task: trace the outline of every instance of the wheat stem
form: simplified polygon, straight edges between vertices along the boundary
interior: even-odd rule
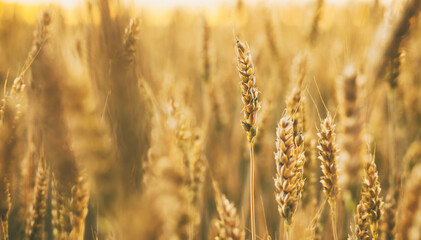
[[[2,229],[3,233],[3,240],[7,240],[9,239],[8,236],[8,220],[1,220]]]
[[[254,193],[254,185],[255,179],[254,181],[255,176],[254,165],[254,145],[253,143],[249,143],[250,161],[250,201],[251,221],[251,228],[252,240],[255,240],[256,238],[255,223],[255,212]]]
[[[336,213],[336,201],[331,208],[331,219],[332,229],[334,240],[338,240],[337,230]]]
[[[290,238],[289,225],[288,227],[285,223],[285,229],[284,227],[285,231],[285,240],[289,240]]]

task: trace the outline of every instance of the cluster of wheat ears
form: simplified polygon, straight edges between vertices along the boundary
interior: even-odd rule
[[[180,8],[159,14],[146,9],[139,12],[116,1],[86,1],[70,19],[67,10],[52,5],[42,12],[35,25],[24,19],[25,15],[40,9],[0,3],[0,82],[4,87],[0,108],[0,218],[2,239],[59,240],[106,239],[213,239],[217,240],[270,239],[382,239],[421,240],[421,50],[421,21],[416,18],[421,6],[421,0],[401,0],[385,6],[378,1],[330,5],[321,0],[307,5],[269,5],[262,1],[252,7],[240,0],[233,6],[219,8],[215,14]]]

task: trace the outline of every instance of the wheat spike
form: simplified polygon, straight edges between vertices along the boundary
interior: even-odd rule
[[[309,37],[310,43],[313,44],[316,42],[319,30],[319,24],[323,8],[324,4],[324,0],[317,0],[317,4],[315,10],[312,22],[312,26],[311,31]]]
[[[134,63],[137,39],[139,21],[135,19],[130,21],[125,31],[123,38],[122,43],[115,45],[119,49],[117,55],[112,57],[111,64],[106,80],[101,87],[112,90],[109,96],[109,113],[108,118],[113,134],[113,142],[116,146],[116,151],[118,162],[119,174],[123,185],[122,190],[123,196],[127,197],[132,195],[141,191],[143,174],[143,169],[142,165],[146,157],[147,150],[150,146],[149,111],[139,90],[139,80],[136,73],[136,66]],[[110,42],[115,41],[115,36],[108,36]],[[109,2],[104,2],[105,6]]]
[[[325,120],[321,124],[321,128],[318,134],[319,140],[319,144],[317,148],[319,149],[319,159],[321,162],[321,168],[324,176],[321,177],[321,182],[323,186],[323,191],[328,198],[328,201],[332,208],[334,208],[336,200],[338,193],[338,187],[337,180],[338,176],[337,171],[337,151],[338,153],[336,142],[336,132],[335,130],[336,126],[333,122],[333,120],[329,113]]]
[[[341,88],[340,92],[338,93],[340,102],[342,107],[341,110],[341,142],[340,140],[341,148],[340,157],[343,161],[340,162],[342,168],[344,173],[341,177],[340,182],[343,189],[351,195],[349,194],[356,203],[358,194],[361,190],[361,183],[363,163],[361,153],[361,148],[363,145],[362,132],[363,126],[361,113],[360,90],[357,80],[357,75],[353,66],[349,65],[344,70],[343,76],[339,78],[339,84]]]
[[[321,162],[321,167],[323,175],[321,178],[321,182],[323,187],[323,191],[328,198],[328,202],[331,208],[332,224],[334,235],[334,239],[337,239],[336,226],[336,201],[339,190],[338,185],[337,160],[337,151],[338,153],[336,142],[336,127],[330,114],[328,112],[326,119],[321,123],[321,127],[318,134],[319,140],[318,151],[319,149],[319,159]]]
[[[296,210],[299,200],[301,199],[304,182],[303,176],[304,156],[304,137],[301,135],[296,138],[294,144],[293,129],[293,122],[291,116],[287,115],[280,119],[277,129],[276,136],[276,148],[275,159],[277,172],[274,180],[276,191],[276,200],[278,204],[278,210],[280,214],[284,219],[286,228],[288,230],[293,221],[293,216]]]
[[[254,65],[253,65],[251,53],[249,47],[241,41],[237,40],[236,46],[236,50],[238,61],[238,66],[239,74],[241,81],[241,89],[242,101],[244,105],[243,111],[244,117],[243,115],[242,125],[247,134],[248,141],[253,144],[255,142],[255,138],[257,134],[257,125],[256,127],[257,113],[260,108],[260,104],[258,98],[258,91],[254,84],[256,83],[255,76]]]
[[[245,235],[244,231],[240,228],[239,224],[239,220],[237,215],[237,211],[234,205],[227,199],[225,195],[220,192],[219,188],[214,181],[213,185],[215,193],[215,199],[217,210],[219,217],[218,221],[216,222],[216,226],[218,230],[217,234],[214,239],[217,240],[245,240]]]
[[[34,33],[34,39],[31,51],[30,50],[28,61],[32,61],[40,51],[43,46],[48,40],[49,30],[49,26],[51,23],[51,16],[50,11],[46,10],[40,15],[38,23],[37,28]]]
[[[398,49],[396,49],[389,61],[389,63],[388,72],[389,70],[388,77],[387,77],[390,88],[394,89],[395,88],[398,86],[398,79],[400,72],[401,63],[403,60],[404,56],[405,56],[403,52]]]
[[[192,153],[191,152],[192,157],[190,163],[190,175],[191,187],[193,194],[193,202],[196,202],[200,198],[205,180],[206,174],[206,169],[205,160],[203,155],[204,147],[204,137],[199,134],[193,144]]]
[[[85,231],[85,219],[87,215],[88,211],[89,195],[89,190],[87,180],[85,175],[82,172],[78,177],[76,185],[72,189],[72,195],[73,195],[71,203],[72,209],[71,222],[72,226],[72,230],[70,234],[71,238],[77,240],[83,240]]]
[[[136,44],[139,32],[139,20],[140,19],[136,18],[130,20],[129,24],[125,29],[123,40],[123,49],[124,49],[123,53],[126,61],[127,61],[127,65],[129,65],[134,61],[134,57],[136,50]]]
[[[355,231],[356,239],[361,240],[366,240],[370,238],[369,231],[369,215],[367,211],[366,206],[362,198],[361,200],[357,206],[357,208],[355,218],[355,225],[356,223]]]
[[[52,217],[52,221],[53,235],[54,239],[60,239],[61,234],[61,230],[62,228],[60,222],[60,207],[61,209],[60,202],[60,198],[59,194],[57,190],[57,185],[54,173],[52,173],[51,184],[51,190],[52,188],[51,195]]]
[[[380,195],[381,190],[374,156],[370,156],[368,160],[365,165],[365,170],[362,189],[362,194],[361,198],[368,216],[369,223],[370,229],[373,239],[379,239],[379,224],[382,214],[382,209],[383,201]]]
[[[27,228],[26,233],[26,239],[32,240],[43,239],[44,237],[44,227],[46,215],[47,205],[48,183],[48,174],[46,166],[46,159],[42,155],[39,161],[36,179],[35,192],[34,198],[30,210],[30,217]]]

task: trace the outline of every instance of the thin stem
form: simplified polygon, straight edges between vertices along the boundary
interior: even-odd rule
[[[195,239],[194,238],[194,221],[190,221],[189,228],[189,240]],[[196,212],[192,210],[192,206],[191,205],[193,204],[189,204],[189,211],[193,219],[195,220],[196,216],[195,213]]]
[[[251,230],[252,240],[256,240],[255,221],[255,213],[254,194],[254,149],[254,145],[253,143],[249,143],[250,157],[250,200],[251,220]]]
[[[7,219],[5,220],[1,220],[1,222],[3,233],[3,240],[7,240],[9,239],[8,236],[8,221]]]
[[[290,238],[290,231],[289,233],[290,226],[286,223],[284,224],[285,234],[285,240],[289,240]]]
[[[390,90],[387,95],[388,104],[389,108],[388,110],[389,118],[388,124],[389,138],[389,148],[388,146],[389,152],[389,170],[390,168],[389,180],[392,186],[393,188],[395,184],[395,178],[397,170],[398,169],[396,168],[400,166],[396,164],[396,152],[395,148],[396,144],[395,137],[395,126],[396,120],[395,115],[395,93],[394,89],[390,89]]]
[[[334,203],[332,207],[331,205],[331,217],[332,229],[334,240],[338,240],[337,230],[336,225],[337,225],[336,220],[336,202],[335,205]]]

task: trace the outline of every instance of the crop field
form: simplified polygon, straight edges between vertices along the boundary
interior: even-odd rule
[[[158,8],[113,0],[86,0],[71,8],[53,4],[28,4],[8,3],[0,1],[0,238],[7,240],[251,240],[368,240],[421,240],[421,37],[420,0],[366,1],[255,1],[232,0],[206,7],[183,5]]]

